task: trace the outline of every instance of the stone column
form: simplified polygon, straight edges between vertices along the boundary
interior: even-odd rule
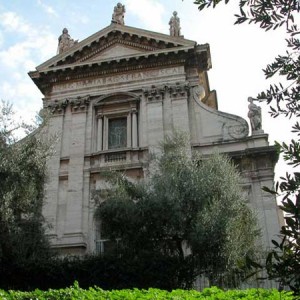
[[[138,144],[137,135],[137,111],[138,110],[134,109],[132,111],[132,148],[137,148]]]
[[[102,114],[98,114],[97,117],[97,146],[96,150],[99,151],[103,150],[102,149],[103,143],[102,144],[103,132],[102,134],[103,130],[103,118]]]

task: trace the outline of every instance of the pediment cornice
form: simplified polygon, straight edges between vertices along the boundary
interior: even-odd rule
[[[59,66],[73,64],[86,61],[92,58],[113,45],[118,44],[123,45],[148,52],[165,49],[185,47],[192,47],[196,45],[195,41],[188,40],[181,37],[174,37],[164,34],[158,33],[123,25],[113,23],[110,25],[84,40],[76,44],[66,51],[53,57],[36,68],[38,71]]]
[[[67,81],[78,80],[85,78],[94,77],[151,68],[170,67],[179,65],[197,67],[198,69],[206,71],[211,67],[209,44],[197,45],[196,42],[179,37],[175,37],[164,34],[148,31],[132,27],[116,24],[112,24],[107,27],[73,46],[69,49],[59,54],[37,67],[35,71],[29,73],[29,75],[44,95],[54,84]]]
[[[79,80],[93,77],[117,74],[130,72],[138,70],[177,66],[195,67],[201,70],[206,71],[211,67],[210,62],[210,55],[209,44],[205,45],[199,45],[196,47],[182,47],[158,50],[150,52],[144,52],[140,54],[128,55],[123,57],[103,59],[92,61],[79,62],[75,64],[64,65],[51,68],[46,68],[38,71],[30,72],[29,75],[44,95],[50,87],[55,84],[75,80]]]

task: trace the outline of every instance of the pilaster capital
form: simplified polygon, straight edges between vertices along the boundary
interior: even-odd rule
[[[161,101],[164,99],[165,93],[165,86],[158,86],[152,85],[151,87],[147,88],[143,88],[143,94],[146,98],[148,102],[157,101]]]
[[[83,112],[85,112],[89,106],[90,102],[90,96],[88,95],[84,97],[69,98],[68,100],[71,106],[72,113]]]
[[[65,110],[68,105],[68,101],[67,99],[65,100],[53,100],[55,101],[45,106],[51,111],[52,114],[57,114],[55,115],[64,114],[65,112]]]
[[[97,118],[98,119],[102,119],[104,116],[102,112],[97,112],[96,116]]]
[[[188,94],[190,87],[188,83],[186,82],[177,82],[177,83],[173,85],[169,85],[168,84],[167,89],[171,98],[184,98],[188,96]]]

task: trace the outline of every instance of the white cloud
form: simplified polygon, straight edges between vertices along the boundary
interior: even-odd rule
[[[30,80],[29,78],[23,76],[23,78],[19,80],[13,81],[5,81],[0,84],[0,98],[13,104],[16,111],[22,113],[23,117],[28,119],[33,117],[37,111],[41,108],[42,104],[41,98],[41,94]]]
[[[1,14],[0,15],[0,24],[4,29],[6,31],[13,32],[17,32],[29,35],[31,31],[31,29],[28,23],[21,19],[16,13],[12,12],[5,12]]]
[[[0,47],[0,68],[2,72],[0,74],[0,98],[8,101],[12,103],[16,111],[21,113],[26,120],[32,119],[35,114],[40,108],[42,104],[41,99],[41,94],[26,73],[32,70],[38,65],[47,59],[55,55],[57,46],[57,37],[52,34],[46,26],[37,27],[31,24],[12,11],[0,14],[0,28],[3,28],[3,35],[5,38],[5,47]]]
[[[0,30],[0,46],[1,48],[4,43],[4,37],[2,32]]]
[[[22,34],[17,40],[12,37],[7,41],[12,45],[0,52],[0,64],[1,64],[10,68],[23,69],[27,72],[33,68],[45,59],[55,55],[57,44],[57,38],[45,28],[38,28],[31,25],[21,18],[15,12],[6,12],[0,15],[0,25],[7,31],[11,32],[12,35],[17,34]]]
[[[127,11],[138,17],[143,24],[150,30],[155,31],[162,32],[166,30],[166,25],[163,21],[163,14],[165,13],[165,9],[163,5],[159,1],[153,0],[139,0],[137,5],[137,0],[126,0],[125,3]]]
[[[37,1],[38,5],[40,5],[44,10],[44,11],[50,15],[57,17],[58,17],[58,13],[53,9],[54,8],[44,3],[40,0]]]
[[[0,99],[2,100],[9,101],[13,98],[14,94],[14,88],[9,82],[5,81],[0,84]]]
[[[24,62],[28,57],[30,53],[29,54],[29,50],[26,46],[25,43],[18,43],[3,51],[0,51],[0,63],[1,63],[6,66],[12,68],[18,68],[20,64],[23,64]]]
[[[88,24],[90,21],[88,16],[75,12],[71,12],[72,19],[75,20],[76,20],[77,25],[79,23],[84,24]]]
[[[15,80],[21,80],[24,76],[24,74],[20,72],[13,72],[11,76],[12,79]]]

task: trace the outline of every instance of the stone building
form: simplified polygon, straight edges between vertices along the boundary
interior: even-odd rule
[[[44,215],[51,225],[49,232],[53,246],[62,252],[78,254],[105,251],[106,241],[96,230],[94,216],[95,204],[92,195],[93,190],[103,188],[104,181],[99,172],[108,169],[121,169],[131,178],[138,179],[146,176],[148,168],[148,156],[151,151],[155,151],[162,140],[176,129],[187,133],[190,137],[191,148],[205,154],[218,150],[231,156],[239,166],[243,179],[242,186],[249,202],[258,211],[258,218],[263,231],[263,239],[266,246],[274,235],[279,232],[279,221],[276,200],[261,190],[263,186],[272,187],[277,156],[273,146],[269,146],[268,137],[261,128],[259,110],[250,98],[249,116],[255,125],[250,136],[248,122],[238,116],[219,111],[215,91],[210,90],[207,71],[212,67],[209,44],[198,45],[195,41],[185,39],[180,33],[180,21],[175,11],[170,21],[170,35],[148,31],[124,25],[125,7],[118,4],[115,8],[111,24],[81,42],[73,41],[65,28],[59,39],[59,53],[55,56],[37,67],[29,75],[43,94],[43,107],[51,109],[52,113],[47,129],[48,135],[59,134],[59,139],[55,146],[57,150],[48,162],[49,178],[46,188]]]

